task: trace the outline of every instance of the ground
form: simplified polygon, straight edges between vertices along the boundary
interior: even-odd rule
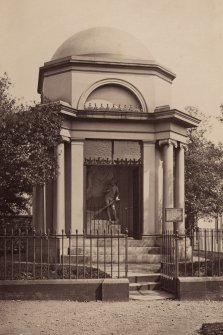
[[[158,334],[175,335],[188,335],[197,334],[203,323],[212,322],[223,322],[223,302],[183,302],[171,300],[165,301],[134,301],[119,303],[88,302],[54,301],[0,301],[0,335],[40,335],[44,334],[51,335],[97,334],[129,334],[139,334],[154,335]]]

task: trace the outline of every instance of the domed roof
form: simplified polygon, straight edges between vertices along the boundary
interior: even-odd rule
[[[89,56],[106,58],[127,59],[137,59],[152,60],[153,58],[145,46],[135,37],[128,33],[115,28],[101,27],[95,27],[77,33],[72,36],[63,43],[56,51],[51,60],[56,60],[62,58],[70,56]]]

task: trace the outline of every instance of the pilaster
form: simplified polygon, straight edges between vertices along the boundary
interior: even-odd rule
[[[84,219],[83,215],[84,195],[83,191],[84,179],[84,139],[72,139],[71,142],[71,233],[75,233],[76,229],[81,235],[83,231],[83,219]]]
[[[177,226],[179,233],[184,233],[185,231],[185,151],[188,149],[186,144],[180,143],[179,146],[176,151],[175,170],[176,171],[175,178],[175,207],[178,208],[183,208],[183,222],[179,222]]]
[[[64,154],[64,141],[57,146],[58,168],[58,174],[56,179],[54,183],[54,225],[55,223],[54,230],[55,230],[57,234],[61,234],[63,229],[64,231],[65,229],[65,173]]]
[[[174,173],[173,169],[174,161],[174,148],[177,148],[177,142],[173,140],[169,139],[164,139],[166,140],[160,140],[158,145],[163,147],[163,209],[165,212],[165,208],[173,208],[174,206]],[[163,214],[163,231],[167,230],[172,231],[173,229],[173,223],[171,222],[165,222],[165,217]]]
[[[144,141],[143,144],[143,220],[142,235],[155,234],[155,196],[156,192],[155,187],[155,142],[149,141]]]

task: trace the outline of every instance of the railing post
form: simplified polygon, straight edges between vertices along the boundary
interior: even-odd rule
[[[48,228],[47,233],[47,279],[50,279],[50,231]]]
[[[118,228],[118,278],[120,278],[120,232]]]
[[[92,232],[90,229],[90,278],[92,278]]]
[[[55,272],[57,275],[57,267],[58,255],[57,240],[57,234],[55,230]],[[59,244],[60,242],[60,237],[59,239]]]
[[[28,251],[29,245],[28,233],[28,229],[26,227],[26,279],[28,279],[28,263],[29,255]]]
[[[6,230],[6,228],[4,228],[4,278],[6,281],[7,277],[7,259],[6,255],[7,249],[7,242],[6,233],[7,235]]]
[[[177,290],[177,280],[179,276],[179,235],[178,230],[176,230],[174,238],[175,240],[175,267],[174,276],[175,286],[175,290]]]
[[[197,248],[198,252],[198,275],[200,278],[200,233],[199,226],[196,231]]]
[[[35,280],[35,275],[36,259],[36,231],[34,227],[33,234],[33,277]]]
[[[106,234],[105,236],[106,232],[104,228],[104,278],[106,278],[106,236],[105,238]]]
[[[14,267],[13,269],[14,257],[14,239],[13,241],[14,237],[14,232],[12,227],[11,232],[11,277],[12,281],[14,278],[12,277],[14,277],[13,273]]]
[[[19,279],[21,279],[21,230],[19,227],[19,232],[18,230],[19,236],[18,245],[19,259]]]
[[[85,280],[85,237],[86,239],[85,228],[83,231],[83,277]]]
[[[64,231],[62,228],[62,277],[64,280]]]
[[[69,242],[69,279],[71,279],[71,233],[70,229],[68,234]]]
[[[125,242],[125,276],[127,279],[128,275],[128,229],[126,229]]]
[[[43,277],[42,270],[42,264],[43,266],[42,262],[43,264],[42,253],[42,229],[40,229],[40,279],[44,278]]]
[[[78,261],[78,230],[76,230],[76,278],[77,280],[79,276]]]
[[[99,280],[99,232],[97,228],[97,277]]]
[[[113,276],[113,231],[111,227],[111,279]]]

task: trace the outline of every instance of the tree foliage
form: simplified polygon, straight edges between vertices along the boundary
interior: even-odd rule
[[[223,213],[223,167],[223,147],[222,143],[217,144],[217,145],[206,139],[205,136],[209,127],[209,119],[195,108],[190,107],[186,110],[190,114],[201,119],[201,125],[196,129],[192,129],[188,130],[189,141],[188,142],[188,150],[185,157],[185,182],[186,204],[185,202],[187,216],[186,223],[187,227],[192,227],[196,226],[197,220],[202,217],[207,216],[214,216],[219,213]]]
[[[31,106],[26,106],[18,102],[10,96],[10,92],[11,82],[5,73],[0,79],[0,156],[1,160],[0,169],[0,214],[14,214],[27,208],[27,195],[31,194],[33,185],[40,185],[56,176],[57,170],[57,160],[55,148],[60,140],[60,131],[62,119],[59,113],[59,105],[47,103],[42,105],[38,104]]]

